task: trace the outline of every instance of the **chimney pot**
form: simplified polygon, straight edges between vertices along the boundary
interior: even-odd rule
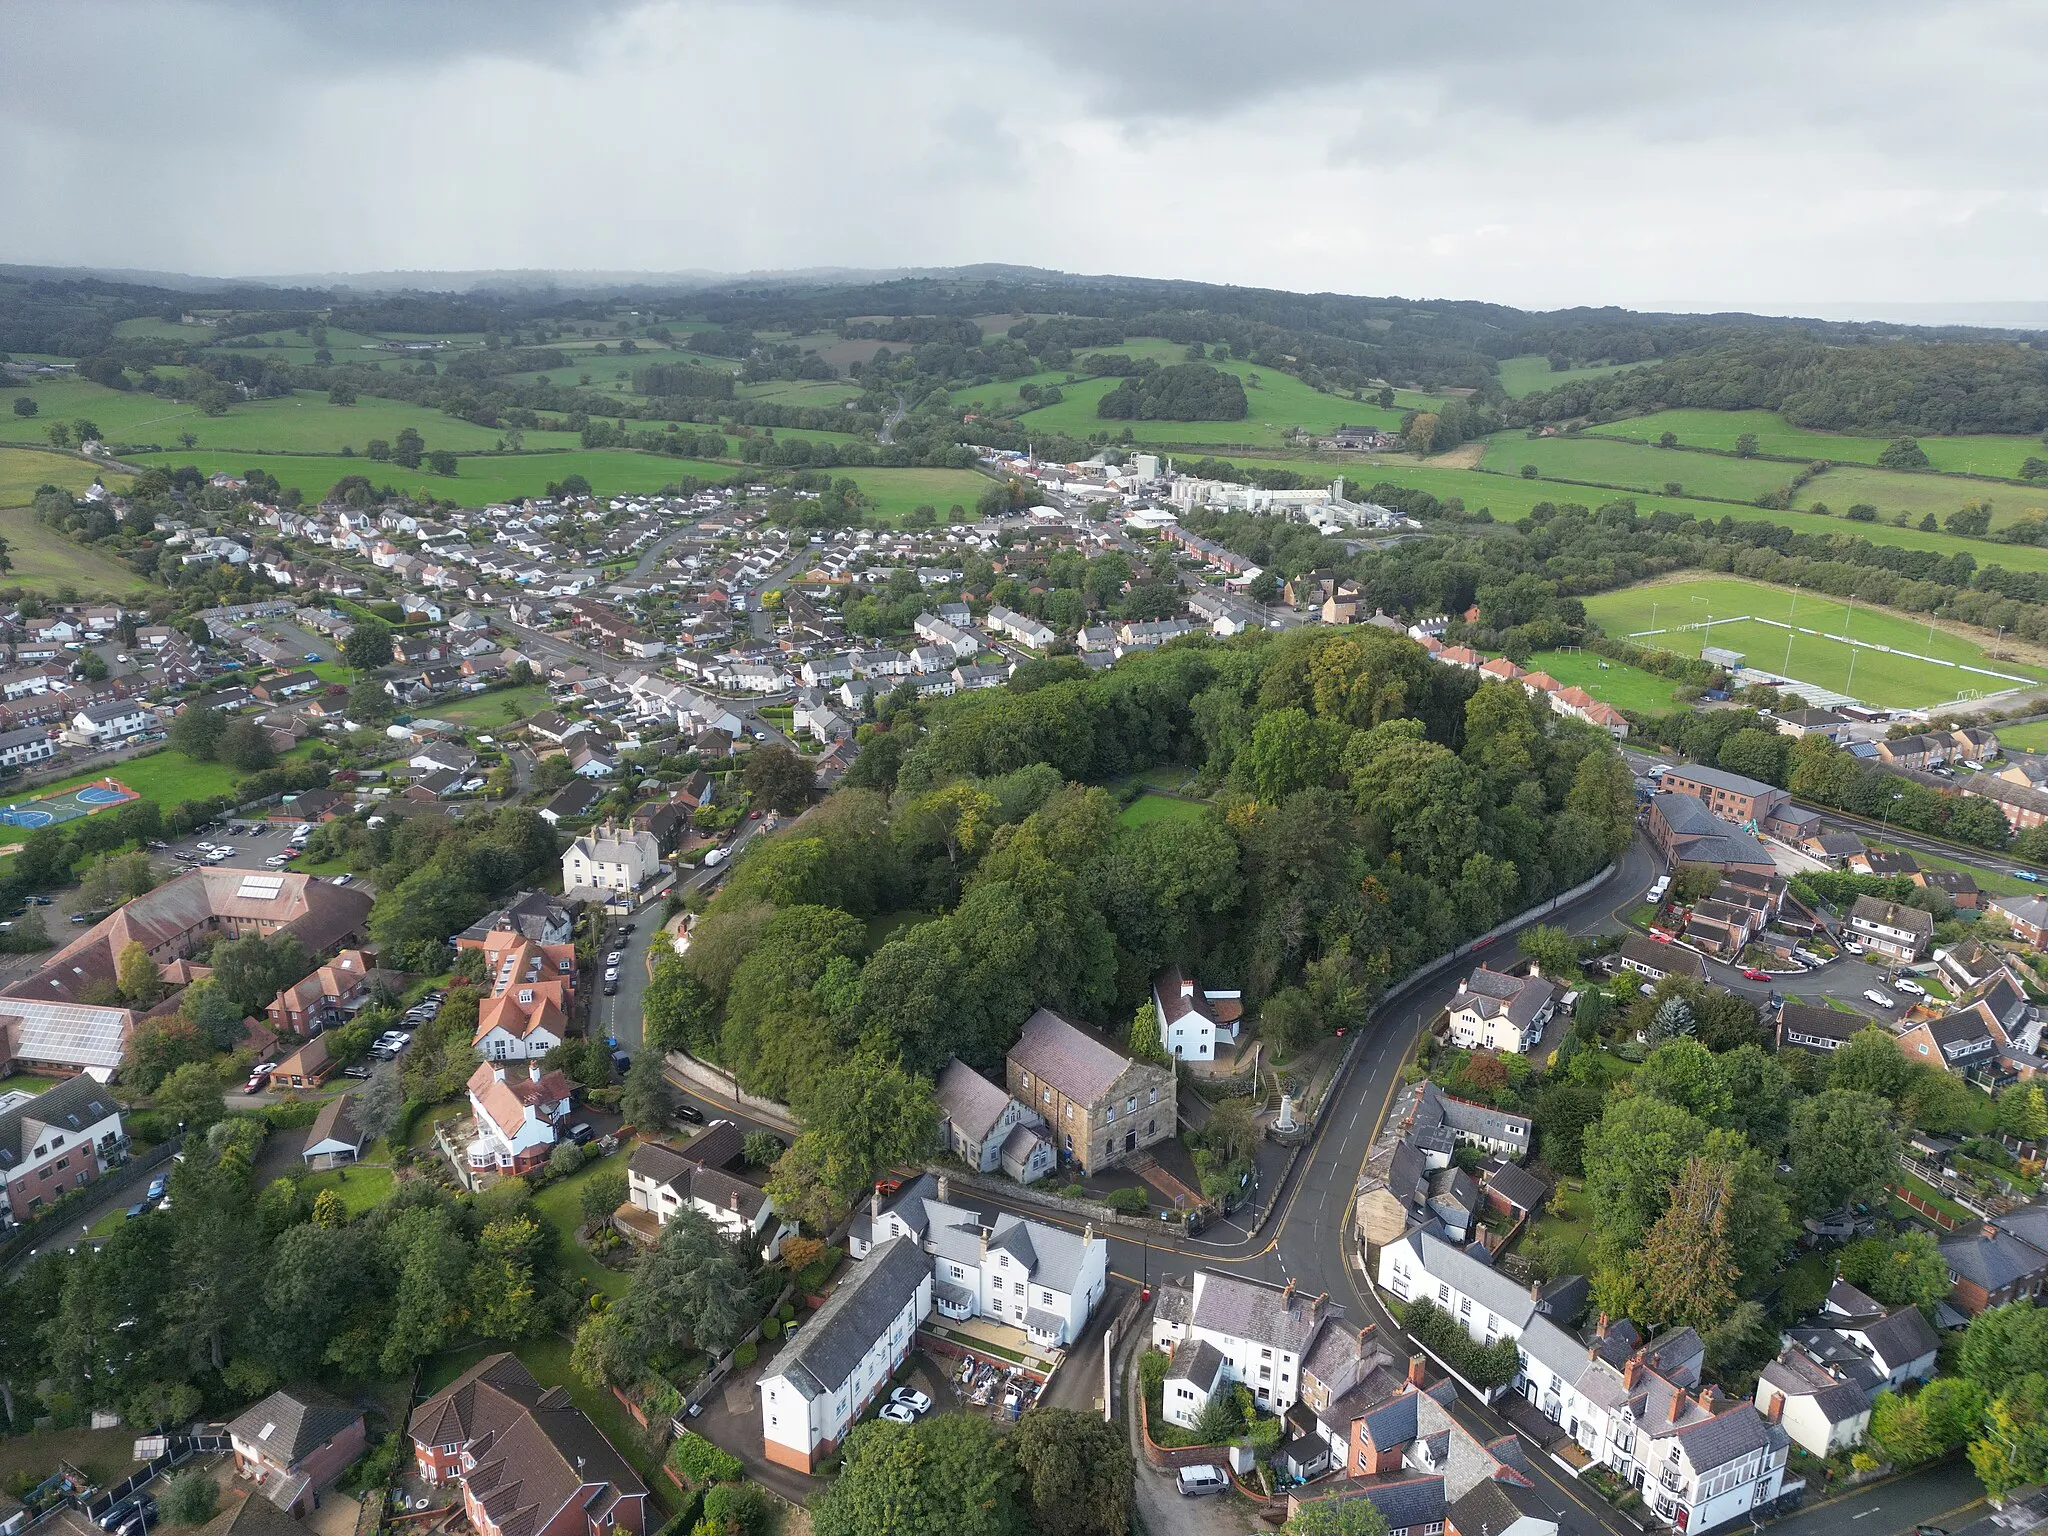
[[[1361,1351],[1365,1348],[1369,1339],[1375,1330],[1376,1324],[1368,1322],[1358,1330],[1358,1345]]]
[[[1608,1332],[1610,1320],[1608,1314],[1603,1311],[1598,1315],[1596,1336],[1604,1338]]]
[[[1543,1294],[1543,1283],[1540,1277],[1533,1280],[1530,1287],[1530,1294],[1532,1301],[1541,1302]]]

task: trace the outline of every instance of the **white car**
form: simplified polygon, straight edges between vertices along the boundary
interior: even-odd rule
[[[1860,942],[1846,938],[1842,944],[1842,949],[1847,953],[1853,955],[1860,955],[1865,953],[1865,946]]]
[[[878,1412],[878,1417],[889,1422],[905,1425],[915,1424],[917,1416],[910,1409],[899,1403],[891,1402],[882,1407]]]
[[[274,869],[283,868],[291,862],[287,856],[272,856],[264,860],[266,867]]]
[[[1886,992],[1877,988],[1871,988],[1865,990],[1862,996],[1874,1005],[1883,1008],[1889,1009],[1897,1006],[1896,999]]]
[[[345,872],[335,877],[332,883],[337,886],[349,886],[353,881],[354,877],[352,873]]]
[[[615,950],[607,954],[605,963],[609,967],[617,967],[623,959],[623,951]]]
[[[1926,989],[1918,983],[1907,978],[1901,977],[1893,982],[1892,986],[1899,992],[1918,998],[1924,998],[1928,995]]]
[[[915,1414],[922,1414],[931,1410],[932,1400],[925,1394],[914,1388],[903,1386],[891,1392],[889,1402],[907,1407]]]

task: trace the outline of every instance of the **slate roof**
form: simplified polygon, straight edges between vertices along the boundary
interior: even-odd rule
[[[1888,1372],[1938,1350],[1939,1338],[1918,1307],[1907,1306],[1892,1312],[1879,1321],[1871,1323],[1859,1330],[1885,1366]]]
[[[1624,940],[1619,952],[1622,959],[1638,963],[1663,974],[1674,973],[1704,979],[1706,975],[1705,961],[1692,951],[1657,942],[1646,935],[1632,932]]]
[[[1851,908],[1850,920],[1898,930],[1924,938],[1931,936],[1934,926],[1932,914],[1868,895],[1860,895]]]
[[[1325,1320],[1342,1317],[1342,1309],[1330,1304],[1316,1305],[1317,1298],[1296,1288],[1291,1294],[1280,1288],[1210,1271],[1198,1271],[1191,1325],[1232,1337],[1247,1339],[1300,1357],[1305,1354]]]
[[[985,1142],[1011,1101],[1008,1092],[952,1056],[937,1078],[935,1095],[940,1108],[957,1132],[976,1144]]]
[[[1761,1381],[1791,1397],[1810,1397],[1830,1423],[1837,1424],[1853,1419],[1870,1408],[1870,1398],[1862,1387],[1852,1382],[1839,1380],[1796,1347],[1788,1347],[1778,1358],[1765,1367],[1760,1376]]]
[[[1223,1369],[1224,1359],[1222,1353],[1207,1341],[1198,1339],[1187,1342],[1174,1350],[1166,1381],[1185,1381],[1198,1388],[1205,1394],[1213,1390]]]
[[[786,1349],[777,1371],[807,1397],[819,1397],[844,1385],[876,1339],[930,1277],[929,1261],[915,1242],[898,1237],[876,1245],[809,1320],[793,1349]]]
[[[359,1411],[313,1388],[295,1388],[276,1391],[244,1411],[228,1425],[230,1436],[257,1447],[265,1458],[282,1467],[293,1468],[305,1455],[325,1444],[362,1416]]]
[[[2048,1254],[2009,1231],[1994,1225],[1943,1240],[1938,1247],[1951,1272],[1993,1293],[2019,1280],[2048,1270]]]
[[[352,1093],[343,1093],[323,1105],[307,1136],[305,1144],[307,1149],[315,1148],[330,1140],[344,1143],[358,1149],[366,1139],[351,1115],[354,1097]]]
[[[1541,1179],[1512,1163],[1503,1162],[1501,1166],[1486,1175],[1486,1186],[1488,1190],[1522,1210],[1533,1211],[1539,1208],[1549,1194],[1549,1187]]]
[[[1026,1020],[1016,1045],[1009,1051],[1009,1059],[1033,1076],[1048,1082],[1077,1104],[1092,1105],[1100,1100],[1132,1064],[1129,1059],[1051,1010],[1040,1007]]]
[[[17,1106],[0,1113],[0,1178],[32,1158],[34,1145],[41,1133],[37,1127],[50,1127],[67,1135],[84,1130],[119,1109],[110,1089],[93,1079],[82,1075],[59,1084]]]

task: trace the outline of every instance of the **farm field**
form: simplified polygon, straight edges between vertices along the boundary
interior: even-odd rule
[[[76,542],[36,521],[32,512],[25,507],[0,508],[0,536],[8,541],[12,569],[0,574],[0,585],[19,585],[52,592],[68,584],[82,594],[118,595],[147,589],[148,583],[124,562]]]
[[[1024,414],[1018,424],[1031,429],[1057,430],[1080,438],[1107,429],[1116,434],[1128,425],[1137,441],[1202,445],[1236,444],[1281,446],[1288,428],[1296,426],[1313,433],[1326,433],[1343,424],[1370,425],[1398,429],[1401,413],[1314,390],[1294,376],[1234,360],[1214,365],[1247,379],[1256,374],[1259,387],[1247,386],[1249,413],[1242,421],[1106,421],[1095,414],[1099,400],[1121,382],[1114,378],[1085,379],[1063,388],[1062,402]],[[1105,350],[1130,352],[1138,343]],[[1175,348],[1172,361],[1178,361],[1181,349]]]
[[[1865,503],[1877,507],[1881,517],[1888,518],[1903,510],[1917,523],[1928,512],[1939,521],[1965,505],[1984,502],[1992,506],[1992,526],[1997,529],[2029,516],[2048,514],[2048,484],[2023,486],[1925,473],[1896,472],[1861,466],[1840,466],[1806,484],[1797,497],[1801,506],[1823,503],[1839,518],[1851,504]],[[1979,563],[2006,563],[2002,551],[2006,546],[1994,545]]]
[[[1622,710],[1646,714],[1666,713],[1677,707],[1673,696],[1675,685],[1672,680],[1621,663],[1608,661],[1588,650],[1539,652],[1531,657],[1527,670],[1545,672],[1567,687],[1577,686],[1596,699]]]
[[[199,447],[211,451],[334,453],[346,444],[362,454],[371,438],[393,439],[408,426],[419,432],[429,449],[488,450],[500,443],[504,433],[399,401],[362,394],[355,406],[330,405],[324,393],[300,391],[291,396],[236,403],[221,417],[208,417],[196,407],[141,392],[113,390],[83,379],[40,382],[32,392],[40,413],[31,419],[0,413],[0,439],[17,443],[47,443],[47,426],[84,417],[96,423],[113,443],[155,443],[172,450],[182,432],[192,431]],[[578,446],[575,434],[528,432],[528,448]]]
[[[806,380],[770,380],[736,386],[736,397],[742,400],[764,400],[797,407],[835,406],[857,398],[863,392],[858,385],[840,381]]]
[[[1531,438],[1519,431],[1497,433],[1487,440],[1483,462],[1484,469],[1517,476],[1524,465],[1535,464],[1543,477],[1623,487],[1644,493],[1662,493],[1667,483],[1677,481],[1693,496],[1724,498],[1748,502],[1789,482],[1793,467],[1773,462],[1694,454],[1679,454],[1633,444],[1585,438]]]
[[[1177,798],[1166,794],[1147,791],[1123,809],[1118,818],[1120,824],[1127,827],[1136,827],[1159,821],[1189,820],[1201,817],[1209,808],[1206,804]]]
[[[1703,644],[1742,653],[1757,667],[1885,707],[1919,707],[2005,691],[2020,684],[1944,666],[1943,662],[1974,666],[2033,681],[2048,679],[2048,669],[2017,662],[1990,660],[1977,642],[1936,628],[1894,612],[1736,578],[1680,578],[1586,598],[1587,615],[1613,637],[1686,655],[1699,655]],[[1845,635],[1867,646],[1888,645],[1893,651],[1853,648],[1836,637]]]
[[[1551,370],[1547,358],[1539,353],[1500,360],[1499,377],[1504,391],[1511,398],[1518,399],[1573,381],[1605,377],[1637,365],[1629,364],[1596,364],[1555,371]]]
[[[128,484],[128,477],[114,473],[85,460],[61,453],[19,448],[0,448],[0,507],[25,506],[32,502],[36,490],[43,484],[54,484],[77,493],[87,489],[97,480],[104,480],[111,489],[119,490]]]
[[[1589,430],[1588,435],[1642,440],[1653,444],[1665,430],[1676,434],[1681,445],[1733,451],[1738,435],[1754,432],[1760,452],[1839,462],[1874,464],[1892,439],[1839,434],[1792,426],[1776,413],[1764,410],[1717,411],[1704,409],[1674,409],[1611,422]],[[2026,457],[2048,457],[2038,439],[2010,435],[1978,434],[1916,438],[1936,471],[2017,477]]]
[[[599,494],[650,492],[688,477],[721,482],[740,471],[738,465],[674,458],[622,449],[576,449],[572,451],[464,457],[452,478],[359,457],[274,455],[198,450],[133,456],[136,462],[173,468],[192,463],[205,472],[261,469],[316,501],[342,477],[361,473],[377,487],[389,486],[470,506],[521,496],[542,496],[548,483],[581,473]]]

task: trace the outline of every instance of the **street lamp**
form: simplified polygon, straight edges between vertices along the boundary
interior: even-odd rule
[[[1903,791],[1891,793],[1888,798],[1882,824],[1888,832],[1889,811],[1895,803],[1903,798]]]

